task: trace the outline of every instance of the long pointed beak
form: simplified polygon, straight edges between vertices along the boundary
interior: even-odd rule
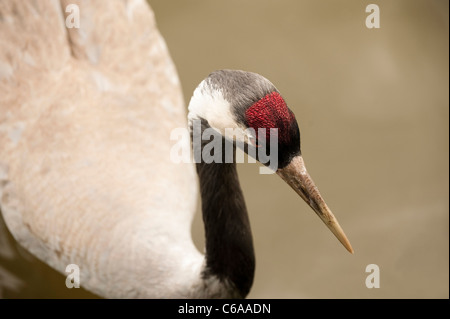
[[[326,204],[306,169],[302,156],[297,156],[292,159],[289,165],[288,165],[282,169],[277,169],[277,174],[297,192],[316,213],[347,250],[353,254],[353,249],[344,232],[333,214]]]

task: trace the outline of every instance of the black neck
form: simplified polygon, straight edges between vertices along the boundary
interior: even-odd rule
[[[246,297],[252,285],[255,267],[255,260],[251,230],[245,203],[239,182],[235,163],[224,163],[225,155],[222,155],[222,163],[212,163],[208,164],[202,161],[196,165],[199,177],[202,202],[202,209],[206,240],[206,267],[204,277],[214,275],[224,282],[226,281],[234,286],[240,297]],[[231,143],[218,134],[217,138],[222,139],[222,154],[225,153],[225,143]],[[202,120],[202,131],[209,126],[207,122]],[[202,141],[201,148],[205,145],[210,141]],[[235,152],[235,147],[230,148]],[[199,146],[194,144],[194,148]]]

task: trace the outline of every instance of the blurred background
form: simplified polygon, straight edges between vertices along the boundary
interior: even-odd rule
[[[250,216],[257,259],[255,280],[249,298],[449,298],[449,2],[444,0],[365,1],[361,0],[327,1],[196,0],[184,1],[149,0],[178,71],[187,104],[197,84],[213,70],[225,68],[241,69],[262,74],[275,84],[295,114],[300,126],[303,155],[309,172],[352,243],[355,255],[349,254],[308,206],[277,175],[260,175],[257,164],[238,164],[240,178]],[[65,289],[63,277],[16,246],[0,254],[18,253],[33,266],[4,264],[0,269],[0,279],[19,289],[2,292],[4,298],[53,297],[96,297],[80,289]],[[380,29],[367,29],[365,8],[372,2],[380,7]],[[380,288],[368,289],[365,284],[367,264],[377,264],[380,270]],[[203,252],[204,236],[199,207],[192,232],[197,246]],[[10,274],[12,269],[26,279],[20,283]],[[12,238],[0,238],[11,243]]]

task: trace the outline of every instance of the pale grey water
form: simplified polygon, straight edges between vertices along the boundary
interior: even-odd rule
[[[197,84],[212,70],[224,68],[243,69],[260,73],[272,81],[281,92],[298,119],[302,136],[302,150],[310,173],[347,234],[356,252],[352,256],[345,250],[306,204],[277,176],[259,175],[257,164],[239,164],[239,171],[253,230],[257,262],[255,281],[249,298],[449,298],[449,170],[448,128],[449,124],[448,1],[330,1],[236,1],[182,1],[150,0],[161,32],[165,38],[179,73],[187,103]],[[90,297],[86,292],[65,289],[63,277],[33,259],[28,266],[4,265],[21,275],[27,285],[18,293],[10,293],[3,297]],[[368,30],[365,26],[365,5],[375,2],[381,9],[381,28]],[[380,289],[367,289],[365,267],[373,263],[380,267],[381,285]],[[203,250],[203,235],[201,218],[198,214],[193,229],[194,237],[199,249]],[[8,274],[0,274],[0,278],[8,278]]]
[[[159,27],[166,40],[179,72],[187,103],[197,83],[212,70],[223,68],[243,69],[260,73],[272,81],[283,95],[299,121],[304,158],[311,174],[328,204],[336,215],[355,249],[355,255],[349,255],[306,204],[277,176],[258,175],[258,165],[241,163],[239,172],[250,216],[255,243],[257,266],[255,281],[250,297],[325,298],[408,298],[448,297],[449,248],[448,207],[448,1],[190,1],[180,2],[151,0]],[[381,14],[380,29],[366,29],[365,24],[365,6],[370,3],[378,4]],[[365,287],[365,267],[373,262],[380,267],[381,286],[378,290]],[[198,216],[193,232],[199,247],[203,247],[202,219]]]

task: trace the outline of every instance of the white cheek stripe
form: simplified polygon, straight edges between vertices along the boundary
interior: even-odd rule
[[[207,120],[210,126],[225,136],[226,132],[225,129],[239,129],[243,130],[246,129],[237,124],[231,112],[231,105],[223,96],[221,91],[207,85],[206,81],[204,79],[195,90],[189,104],[188,111],[189,109],[188,119],[190,123],[194,119],[199,119],[200,117]]]

